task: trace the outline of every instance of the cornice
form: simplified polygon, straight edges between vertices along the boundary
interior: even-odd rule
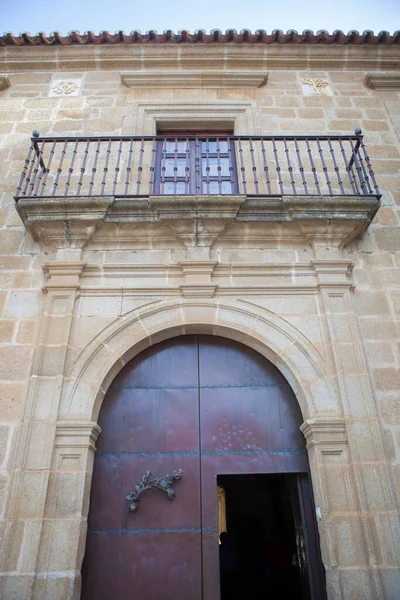
[[[269,264],[259,263],[218,263],[214,261],[181,261],[177,264],[132,264],[128,265],[116,263],[102,264],[86,264],[83,270],[82,277],[86,278],[97,277],[105,277],[109,278],[120,277],[169,277],[181,277],[184,270],[198,272],[211,270],[214,277],[222,278],[258,276],[263,277],[274,277],[282,275],[292,276],[294,272],[298,276],[311,276],[315,274],[313,266],[314,261],[299,263],[290,262]],[[322,261],[334,265],[344,263],[349,266],[349,260]]]
[[[268,72],[256,70],[229,70],[222,69],[218,70],[184,70],[180,71],[174,70],[161,70],[143,71],[121,72],[121,82],[128,87],[135,89],[146,88],[214,88],[236,88],[241,87],[252,88],[258,88],[266,85],[268,77]]]
[[[395,71],[400,69],[400,44],[387,45],[381,44],[372,47],[368,45],[330,45],[288,44],[283,47],[279,45],[247,44],[238,44],[138,45],[69,45],[51,46],[39,45],[34,48],[30,46],[11,46],[0,47],[0,69],[3,73],[76,71],[105,70],[115,70],[125,73],[142,72],[148,69],[154,72],[166,71],[205,71],[247,71],[263,73],[275,69],[298,70],[319,70]]]
[[[369,88],[376,90],[390,91],[391,90],[400,90],[400,71],[396,72],[371,72],[367,73],[364,79],[364,85]]]
[[[216,285],[202,286],[208,290],[212,290],[212,294],[207,296],[227,296],[231,297],[277,295],[313,295],[318,294],[322,287],[325,288],[329,287],[338,290],[342,296],[345,289],[347,291],[352,286],[348,285],[346,288],[341,284],[320,285],[315,279],[314,283],[304,284],[288,283],[277,284],[272,281],[261,285],[247,284],[249,285]],[[173,297],[188,296],[184,291],[185,286],[190,291],[191,286],[185,284],[175,286],[157,285],[143,287],[134,285],[112,286],[80,286],[80,296],[95,297],[100,296],[119,297],[123,294],[125,298],[126,296],[142,297]]]
[[[218,263],[214,260],[182,261],[176,264],[130,265],[113,264],[105,265],[86,265],[82,274],[80,292],[84,296],[108,295],[113,296],[121,294],[139,296],[167,296],[201,297],[270,294],[278,293],[293,294],[314,294],[322,287],[336,288],[341,292],[352,285],[349,274],[353,265],[350,261],[338,258],[329,260],[311,261],[307,263],[282,263],[276,264],[244,263]],[[145,286],[141,285],[144,279],[149,283]],[[329,278],[320,278],[325,272]],[[139,287],[135,281],[140,280]]]

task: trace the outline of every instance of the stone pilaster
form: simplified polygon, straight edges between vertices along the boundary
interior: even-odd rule
[[[340,400],[348,437],[348,447],[339,453],[323,452],[324,460],[323,470],[328,469],[329,476],[324,477],[325,486],[334,485],[335,495],[326,488],[326,498],[342,499],[337,506],[331,506],[332,524],[325,527],[328,540],[331,532],[334,547],[334,536],[345,535],[349,538],[349,556],[331,556],[332,564],[337,564],[339,576],[337,584],[348,598],[350,589],[362,589],[364,598],[392,598],[393,585],[400,585],[394,581],[398,576],[398,564],[400,531],[396,513],[398,508],[391,472],[390,463],[385,453],[381,426],[366,364],[362,342],[353,305],[351,272],[352,266],[347,260],[322,258],[311,261],[316,273],[325,314],[335,376],[335,384]],[[311,436],[309,443],[313,447],[318,436],[317,432]],[[337,493],[339,485],[346,485],[342,493]],[[310,451],[310,461],[315,460]]]
[[[75,303],[79,288],[79,280],[85,263],[79,261],[69,262],[57,261],[43,265],[47,280],[43,290],[45,298],[31,370],[27,397],[17,445],[18,451],[14,457],[13,474],[6,509],[5,529],[3,539],[3,547],[7,549],[7,553],[1,557],[1,572],[13,572],[0,584],[1,596],[4,600],[11,597],[26,598],[32,597],[35,571],[40,567],[38,563],[39,547],[47,529],[43,526],[46,516],[45,512],[57,425],[58,410],[63,384],[64,370]]]
[[[80,592],[80,569],[84,554],[86,535],[86,519],[88,513],[95,444],[101,429],[95,422],[75,420],[72,421],[59,421],[56,426],[55,444],[48,487],[46,508],[44,517],[34,590],[32,597],[38,600],[66,597],[77,598]]]

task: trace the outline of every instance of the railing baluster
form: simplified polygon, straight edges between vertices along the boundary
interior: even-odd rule
[[[309,157],[312,173],[313,171],[314,180],[316,187],[318,195],[321,195],[319,182],[316,174],[316,170],[314,162],[312,156],[312,152],[309,143],[309,139],[306,139],[307,150]]]
[[[33,196],[35,195],[34,190],[37,174],[39,171],[39,165],[42,170],[38,178],[38,182],[35,189],[37,189],[44,171],[45,167],[43,161],[43,152],[45,144],[45,140],[43,140],[40,149],[36,150],[37,146],[34,147],[37,153],[33,171],[32,178],[30,182],[30,195]]]
[[[367,166],[368,171],[372,181],[373,187],[374,185],[375,193],[380,196],[379,188],[377,184],[373,170],[370,161],[368,154],[367,154],[365,146],[363,140],[363,136],[361,139],[361,146],[365,159]],[[372,195],[372,188],[370,192]]]
[[[125,178],[124,195],[128,195],[129,189],[130,179],[131,169],[132,159],[133,149],[133,145],[134,143],[132,138],[129,145],[128,156],[127,165],[125,173]],[[142,139],[142,145],[144,142],[143,137]]]
[[[364,194],[368,193],[368,189],[366,185],[366,183],[363,176],[362,169],[358,156],[358,148],[356,152],[353,142],[350,138],[350,143],[352,150],[352,158],[354,162],[356,168],[358,179],[359,184],[360,182],[361,189]]]
[[[232,148],[234,151],[234,142],[231,138],[227,138],[228,158],[231,189],[231,193],[233,194],[239,190],[235,189],[237,188],[236,183],[236,179],[234,171],[235,171],[234,168],[233,164],[234,156],[232,156]]]
[[[99,156],[101,143],[101,139],[100,141],[99,139],[96,147],[93,165],[91,178],[89,184],[89,196],[91,196],[93,191],[94,182],[97,170],[97,164]]]
[[[187,138],[186,141],[186,151],[185,172],[185,194],[189,194],[190,190],[190,145],[189,138]]]
[[[166,168],[165,164],[166,160],[166,140],[164,139],[162,143],[161,158],[160,179],[160,193],[164,195],[165,183],[165,178]]]
[[[114,169],[114,177],[112,191],[112,195],[115,195],[116,189],[117,187],[120,168],[120,164],[122,149],[122,140],[121,138],[119,145],[119,147],[117,153],[117,160],[116,165]]]
[[[356,194],[358,193],[354,177],[354,173],[352,171],[346,156],[345,147],[344,149],[343,143],[341,138],[339,138],[339,144],[341,151],[344,163],[345,169],[347,173],[352,190],[353,193]]]
[[[339,186],[342,194],[346,193],[345,192],[338,165],[335,156],[333,147],[330,138],[328,138],[328,143],[332,159],[332,160],[338,181]]]
[[[210,193],[210,180],[209,176],[210,172],[209,159],[209,138],[206,138],[206,186],[208,196]],[[202,144],[204,142],[200,142],[202,146]],[[202,164],[201,167],[202,169]]]
[[[261,138],[261,144],[263,159],[264,169],[268,194],[271,195],[271,186],[269,176],[269,172],[268,163],[266,157],[264,142],[264,138]]]
[[[243,190],[244,194],[247,194],[247,190],[246,179],[245,169],[243,157],[243,151],[240,138],[239,139],[239,150],[240,164],[240,168],[242,175],[242,180]]]
[[[372,194],[373,192],[368,175],[367,171],[364,164],[364,161],[361,154],[359,150],[360,147],[363,146],[363,138],[361,129],[357,128],[354,133],[359,136],[358,142],[358,148],[356,148],[356,153],[360,163],[363,175],[364,180],[369,194]]]
[[[278,156],[278,153],[275,140],[276,139],[272,138],[273,149],[275,164],[278,180],[279,187],[281,195],[284,195],[284,191],[283,182],[281,176],[281,169]]]
[[[256,164],[254,156],[254,149],[252,140],[250,137],[250,148],[251,158],[252,164],[253,178],[255,189],[256,194],[258,195],[259,193],[259,186],[257,176],[257,171]]]
[[[128,158],[126,171],[125,182],[124,194],[128,196],[130,180],[131,168],[133,150],[133,146],[134,142],[131,138],[128,153]],[[141,141],[142,147],[144,143],[143,137]]]
[[[62,166],[67,150],[68,142],[67,139],[64,143],[63,150],[62,148],[60,160],[58,166],[56,170],[56,175],[54,181],[52,190],[51,195],[54,196],[56,195],[60,174],[62,173]]]
[[[217,149],[216,147],[217,155],[217,164],[218,182],[218,186],[219,194],[222,194],[222,184],[221,171],[220,156],[220,152],[219,139],[218,136],[216,141]]]
[[[68,174],[66,183],[65,187],[64,196],[68,196],[68,194],[71,178],[73,171],[74,164],[77,153],[78,143],[79,145],[79,139],[76,139],[72,155],[70,166],[68,170]]]
[[[174,195],[178,194],[177,193],[177,189],[178,169],[178,138],[175,138],[174,159],[174,170],[173,168],[174,174]]]
[[[201,184],[202,178],[201,173],[200,171],[202,166],[201,163],[201,156],[202,156],[199,142],[199,138],[196,137],[195,140],[195,184],[196,194],[201,194],[202,188]]]
[[[138,175],[137,180],[136,195],[139,195],[141,183],[141,178],[143,166],[142,168],[143,161],[144,149],[144,139],[142,138],[139,152],[139,156]],[[131,143],[132,145],[132,140]]]
[[[108,171],[108,166],[111,150],[111,140],[109,140],[109,141],[106,152],[105,165],[104,164],[103,175],[101,185],[101,195],[104,195],[104,191],[105,189]]]
[[[32,176],[34,166],[37,159],[37,156],[36,151],[32,153],[32,157],[30,161],[30,165],[29,169],[25,182],[24,188],[22,194],[24,196],[26,196],[28,191],[29,186]],[[36,149],[34,142],[32,140],[32,146],[35,151]]]
[[[286,156],[288,166],[288,170],[290,175],[290,179],[293,192],[294,195],[296,195],[296,190],[295,181],[293,177],[293,170],[290,159],[289,154],[289,150],[287,144],[287,140],[285,139],[283,140],[284,144],[284,149]]]
[[[299,170],[301,174],[302,181],[305,193],[308,194],[308,188],[304,173],[304,169],[301,158],[301,155],[297,140],[296,139],[294,140],[295,144],[295,149],[296,151],[297,159],[299,166]]]
[[[20,193],[22,192],[22,186],[24,182],[27,175],[29,163],[30,163],[31,159],[32,152],[34,151],[34,146],[32,141],[28,152],[27,157],[24,162],[24,166],[20,177],[16,192],[16,198],[20,197]]]
[[[328,170],[324,159],[323,152],[319,139],[317,139],[317,144],[318,150],[325,175],[325,177],[329,192],[329,195],[333,195],[330,179],[328,172]]]
[[[86,144],[82,159],[81,167],[80,170],[80,174],[77,186],[76,196],[79,196],[83,180],[84,175],[86,168],[86,164],[89,151],[90,141],[89,139]]]
[[[50,171],[50,166],[55,153],[55,151],[56,141],[54,140],[50,150],[49,157],[47,165],[45,169],[40,192],[40,196],[44,196],[44,192],[48,175]],[[39,186],[37,184],[35,195],[37,195],[38,189]]]
[[[152,150],[151,153],[152,155],[150,167],[149,188],[149,193],[151,196],[154,192],[155,180],[156,166],[157,152],[156,154],[157,145],[157,141],[155,137],[153,140]],[[129,181],[128,184],[129,186]]]

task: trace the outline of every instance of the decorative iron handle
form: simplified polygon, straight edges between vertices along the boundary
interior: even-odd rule
[[[183,470],[180,469],[173,472],[172,474],[159,478],[152,476],[151,472],[147,471],[142,478],[139,483],[135,485],[133,489],[126,497],[128,501],[127,510],[126,508],[123,527],[125,533],[126,531],[126,520],[128,512],[137,512],[140,500],[140,495],[145,491],[160,490],[166,493],[168,499],[173,500],[176,495],[175,491],[172,486],[174,480],[177,481],[181,480],[183,475]]]

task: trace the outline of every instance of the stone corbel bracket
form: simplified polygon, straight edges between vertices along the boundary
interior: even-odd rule
[[[99,235],[103,244],[115,243],[115,230],[124,227],[124,243],[133,243],[137,238],[138,231],[134,228],[149,228],[149,235],[156,239],[162,228],[173,232],[172,237],[185,246],[196,246],[211,247],[222,234],[229,223],[236,223],[239,230],[242,222],[244,231],[248,223],[257,222],[292,223],[304,237],[317,246],[333,245],[343,247],[365,231],[380,206],[380,200],[374,196],[299,197],[293,196],[259,197],[248,197],[244,195],[208,196],[170,196],[164,195],[145,198],[91,197],[55,198],[18,198],[17,210],[26,227],[36,241],[50,248],[83,248]],[[238,231],[239,240],[243,232]]]
[[[84,248],[93,236],[99,225],[105,221],[108,212],[114,201],[113,197],[73,197],[61,199],[49,198],[19,198],[16,206],[17,210],[27,229],[39,244],[52,248]]]
[[[172,230],[177,238],[186,246],[196,246],[211,247],[221,234],[228,223],[236,219],[240,208],[246,201],[246,196],[231,195],[229,196],[177,196],[173,197],[161,196],[156,196],[149,198],[150,207],[158,216],[159,220],[166,223]]]
[[[370,72],[365,75],[364,82],[364,86],[376,90],[389,91],[393,90],[396,91],[400,90],[400,71],[395,72]]]
[[[242,205],[238,215],[238,220],[290,221],[298,223],[312,221],[318,222],[335,221],[351,221],[356,224],[360,223],[360,230],[363,226],[367,227],[376,213],[380,205],[380,201],[374,196],[364,195],[340,196],[291,196],[264,197],[251,197]]]
[[[121,72],[121,83],[133,89],[150,88],[211,88],[231,88],[246,87],[259,88],[266,85],[268,78],[268,72],[258,70],[185,70],[180,72],[176,70],[154,70],[148,71]]]
[[[0,91],[4,90],[12,86],[8,76],[5,74],[0,74]]]

